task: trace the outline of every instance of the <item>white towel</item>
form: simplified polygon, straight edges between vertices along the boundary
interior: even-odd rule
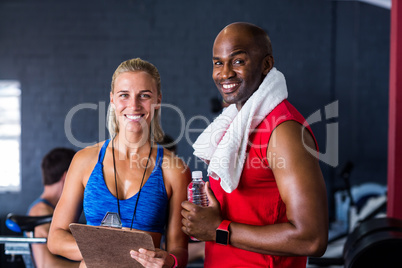
[[[243,167],[246,157],[246,152],[249,134],[252,130],[256,128],[269,113],[288,96],[285,78],[283,74],[275,68],[272,68],[259,87],[247,101],[243,106],[239,112],[233,103],[223,111],[201,134],[193,145],[194,151],[194,155],[198,157],[208,164],[208,175],[217,180],[221,177],[221,186],[227,193],[231,193],[238,186]]]

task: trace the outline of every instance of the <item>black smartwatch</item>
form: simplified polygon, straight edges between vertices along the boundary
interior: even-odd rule
[[[216,230],[216,243],[219,244],[224,245],[228,245],[229,243],[229,231],[228,229],[231,222],[232,221],[227,220],[223,220],[222,222]]]

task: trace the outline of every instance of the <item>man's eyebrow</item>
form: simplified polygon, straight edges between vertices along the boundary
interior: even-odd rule
[[[233,52],[228,56],[233,57],[234,57],[240,54],[246,54],[246,51],[242,50],[240,50],[238,51]],[[211,58],[214,60],[219,60],[222,58],[218,57],[215,56]]]
[[[238,50],[240,51],[236,51],[230,54],[231,57],[238,56],[236,55],[242,54],[246,54],[246,51],[242,50]]]

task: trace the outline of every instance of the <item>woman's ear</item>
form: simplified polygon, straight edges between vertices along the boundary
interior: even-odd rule
[[[114,99],[113,98],[113,94],[114,93],[110,92],[110,106],[115,109]]]
[[[157,100],[157,104],[155,105],[155,109],[159,109],[161,106],[162,95],[160,94],[159,93]]]
[[[274,59],[272,55],[267,55],[263,60],[263,74],[266,75],[267,75],[272,68],[273,68],[274,64]]]

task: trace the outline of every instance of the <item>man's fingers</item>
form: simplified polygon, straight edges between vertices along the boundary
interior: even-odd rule
[[[181,204],[182,208],[188,211],[190,211],[195,205],[192,203],[188,201],[183,201]]]
[[[187,228],[184,226],[181,227],[182,231],[187,235],[191,235],[187,232]]]
[[[211,190],[209,182],[206,182],[205,185],[205,189],[208,199],[209,202],[209,206],[219,206],[219,203],[216,198],[212,190]]]

